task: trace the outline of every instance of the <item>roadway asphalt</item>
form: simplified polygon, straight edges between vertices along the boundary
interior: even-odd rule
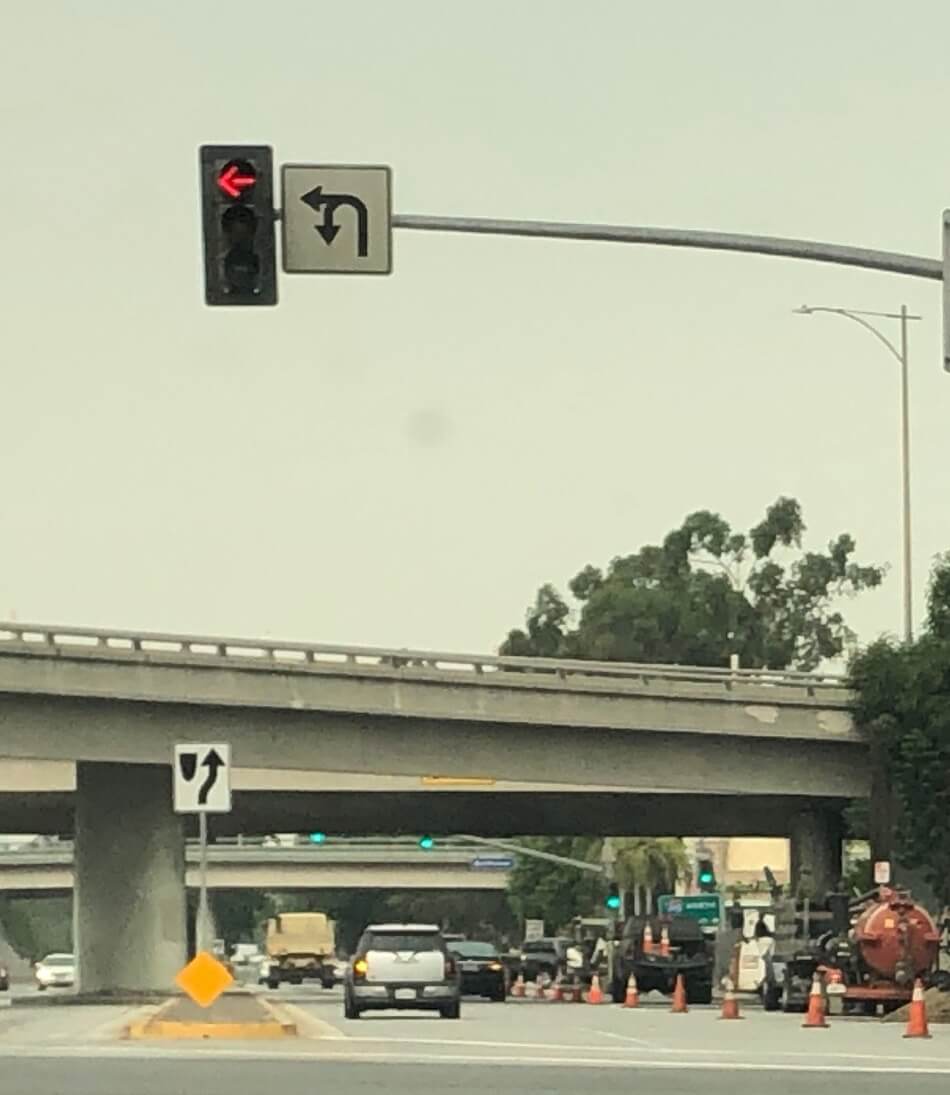
[[[932,1040],[904,1041],[901,1026],[868,1020],[834,1020],[828,1030],[802,1030],[800,1017],[749,1010],[745,1022],[721,1022],[715,1008],[692,1008],[688,1015],[671,1015],[665,1002],[628,1012],[616,1007],[513,1002],[504,1005],[465,1000],[458,1022],[417,1014],[384,1013],[354,1021],[343,1020],[341,992],[287,987],[270,997],[287,1004],[298,1020],[303,1037],[270,1043],[116,1041],[118,1027],[135,1009],[102,1006],[75,1008],[0,1008],[0,1093],[11,1095],[255,1095],[268,1088],[282,1095],[311,1095],[317,1086],[338,1095],[376,1091],[425,1095],[493,1088],[520,1094],[588,1095],[594,1084],[649,1085],[650,1095],[760,1095],[765,1090],[811,1095],[832,1085],[836,1095],[891,1095],[896,1084],[910,1082],[916,1095],[946,1094],[950,1080],[950,1027],[934,1027]]]

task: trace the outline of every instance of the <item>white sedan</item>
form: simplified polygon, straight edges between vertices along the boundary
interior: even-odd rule
[[[34,971],[34,976],[38,989],[42,991],[52,987],[70,987],[74,985],[75,979],[75,960],[73,954],[63,953],[54,953],[48,955],[36,964]]]

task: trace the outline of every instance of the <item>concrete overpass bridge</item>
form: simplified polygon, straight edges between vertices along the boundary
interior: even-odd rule
[[[235,815],[219,822],[221,832],[308,829],[316,807],[324,832],[334,809],[344,832],[428,830],[487,834],[563,831],[565,808],[587,792],[584,825],[570,818],[570,832],[792,835],[794,846],[821,880],[834,871],[834,815],[844,801],[870,793],[868,745],[850,717],[850,698],[840,679],[798,673],[511,658],[8,624],[0,626],[0,758],[74,764],[75,791],[47,803],[49,817],[70,811],[75,832],[80,976],[86,989],[167,985],[183,954],[184,862],[181,821],[170,810],[170,759],[175,741],[230,740],[236,765],[259,773],[418,780],[464,780],[455,790],[331,791],[289,786],[238,790]],[[118,947],[109,927],[117,915],[129,927],[129,947]],[[500,785],[529,785],[529,791],[497,790]],[[145,829],[153,835],[147,848],[137,837]]]
[[[294,891],[320,889],[359,889],[504,891],[510,870],[497,864],[512,862],[512,856],[456,840],[442,841],[428,851],[411,841],[332,841],[325,845],[266,846],[261,840],[212,844],[208,850],[208,889],[255,889],[271,891]],[[69,841],[50,845],[0,849],[0,893],[10,896],[65,894],[73,889],[73,847]],[[186,887],[198,888],[199,849],[193,841],[186,846]]]

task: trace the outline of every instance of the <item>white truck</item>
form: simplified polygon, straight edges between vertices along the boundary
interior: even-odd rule
[[[298,985],[305,979],[319,980],[325,989],[332,988],[337,978],[335,959],[335,924],[323,913],[282,913],[267,921],[265,938],[266,964],[266,985],[276,990],[283,981]]]

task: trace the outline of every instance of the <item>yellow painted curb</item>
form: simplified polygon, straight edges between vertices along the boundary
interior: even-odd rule
[[[130,1023],[126,1028],[123,1036],[128,1039],[229,1039],[233,1040],[274,1039],[297,1036],[297,1024],[281,1018],[265,1000],[260,1002],[272,1018],[256,1021],[234,1022],[176,1021],[163,1019],[162,1016],[179,1001],[174,998],[161,1005],[146,1019]]]
[[[276,1039],[296,1036],[295,1025],[270,1021],[227,1023],[158,1021],[154,1020],[130,1026],[129,1037],[135,1039],[228,1039],[235,1040]]]

